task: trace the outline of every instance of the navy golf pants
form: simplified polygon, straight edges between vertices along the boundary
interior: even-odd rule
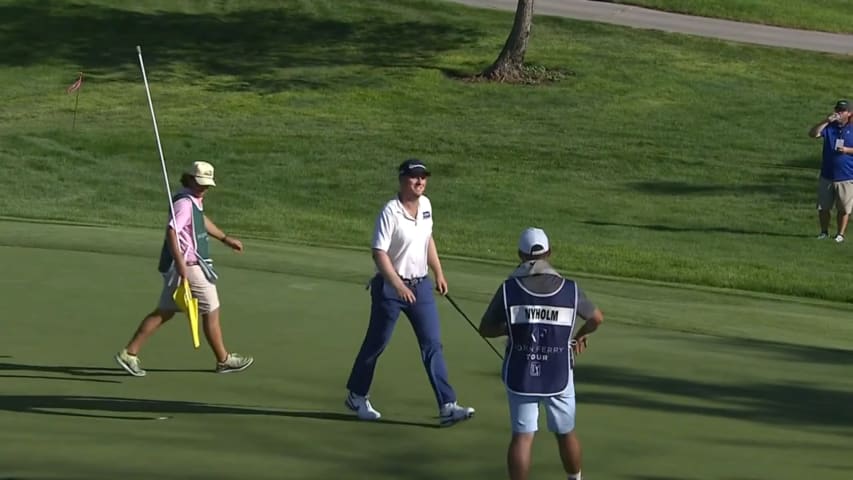
[[[369,324],[363,343],[354,363],[346,388],[358,395],[367,395],[372,382],[377,361],[390,339],[401,310],[408,317],[418,341],[424,366],[439,406],[456,401],[456,395],[449,382],[440,337],[440,327],[438,313],[433,291],[433,285],[429,277],[425,277],[416,285],[410,287],[416,298],[416,303],[410,304],[400,299],[392,285],[386,283],[380,274],[371,280],[370,290],[372,302]]]

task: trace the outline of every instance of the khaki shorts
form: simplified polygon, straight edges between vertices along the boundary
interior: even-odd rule
[[[217,310],[220,306],[217,289],[215,285],[209,282],[205,276],[201,268],[197,265],[187,266],[189,284],[193,297],[197,298],[199,303],[199,314],[206,314]],[[164,275],[164,285],[159,300],[158,309],[166,311],[180,311],[172,297],[177,287],[178,276],[176,272],[171,272]]]
[[[820,176],[817,196],[818,200],[817,205],[818,210],[830,210],[835,206],[837,211],[849,214],[853,212],[853,180],[838,182],[832,182]]]

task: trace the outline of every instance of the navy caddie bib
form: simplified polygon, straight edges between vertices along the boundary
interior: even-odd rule
[[[572,384],[572,354],[570,346],[576,315],[577,291],[574,281],[565,279],[556,291],[545,294],[534,293],[524,288],[518,279],[510,278],[504,282],[503,289],[508,326],[508,341],[503,370],[505,385],[512,393],[543,396],[561,394]]]

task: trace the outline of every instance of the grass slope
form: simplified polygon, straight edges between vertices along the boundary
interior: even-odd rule
[[[491,62],[505,37],[511,15],[425,1],[378,2],[242,2],[239,6],[210,2],[153,2],[130,8],[114,2],[0,2],[0,14],[12,20],[0,27],[0,76],[9,98],[0,114],[0,199],[3,215],[150,227],[162,224],[165,210],[157,154],[134,46],[143,45],[167,161],[173,178],[188,161],[205,158],[216,164],[220,185],[207,209],[231,233],[314,244],[366,245],[377,209],[395,191],[394,166],[409,155],[424,157],[436,172],[429,190],[434,202],[438,244],[443,253],[491,259],[510,258],[517,233],[533,223],[551,232],[563,266],[574,271],[755,290],[849,301],[853,275],[845,266],[852,253],[844,246],[815,242],[814,192],[819,146],[804,133],[847,90],[827,86],[827,72],[853,73],[851,58],[763,48],[551,18],[537,20],[529,61],[576,72],[561,84],[532,88],[460,83],[444,74],[448,71],[476,71]],[[75,131],[69,130],[74,99],[61,91],[80,69],[86,72]]]

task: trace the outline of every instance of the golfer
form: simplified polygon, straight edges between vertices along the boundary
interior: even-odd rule
[[[538,427],[539,405],[544,403],[549,430],[556,435],[560,457],[569,480],[581,480],[581,449],[575,430],[575,396],[573,380],[573,358],[585,349],[588,335],[597,329],[603,320],[603,313],[589,301],[574,281],[562,277],[548,262],[551,253],[548,237],[542,229],[528,228],[521,234],[518,255],[522,263],[499,288],[483,316],[479,329],[484,338],[509,335],[503,367],[503,377],[508,396],[512,433],[507,455],[510,480],[526,480],[530,469],[533,440]],[[573,336],[576,315],[586,320]]]
[[[146,371],[141,368],[138,353],[145,341],[163,324],[173,317],[179,309],[172,297],[182,278],[187,278],[193,297],[197,298],[205,336],[216,358],[215,371],[219,373],[237,372],[247,369],[253,362],[253,358],[229,352],[224,346],[220,324],[220,306],[217,289],[214,283],[215,276],[209,254],[208,236],[215,238],[235,251],[242,252],[243,247],[240,241],[223,233],[203,212],[203,199],[209,188],[215,186],[213,166],[206,162],[195,162],[181,177],[182,190],[173,197],[174,218],[168,224],[158,269],[165,279],[157,308],[143,319],[130,342],[114,357],[118,364],[133,376],[146,376]]]
[[[434,273],[436,289],[444,296],[448,289],[432,234],[433,221],[431,203],[424,193],[430,172],[420,160],[408,159],[399,166],[399,193],[385,205],[376,221],[372,245],[373,258],[378,272],[369,283],[372,304],[368,328],[360,350],[355,360],[347,385],[349,392],[344,404],[362,420],[378,420],[381,415],[370,403],[368,396],[377,361],[389,341],[401,310],[408,317],[419,343],[423,364],[437,400],[441,426],[449,426],[473,416],[474,408],[458,406],[455,392],[449,382],[440,339],[440,327],[436,303],[432,292],[433,284],[428,276],[428,266]]]

